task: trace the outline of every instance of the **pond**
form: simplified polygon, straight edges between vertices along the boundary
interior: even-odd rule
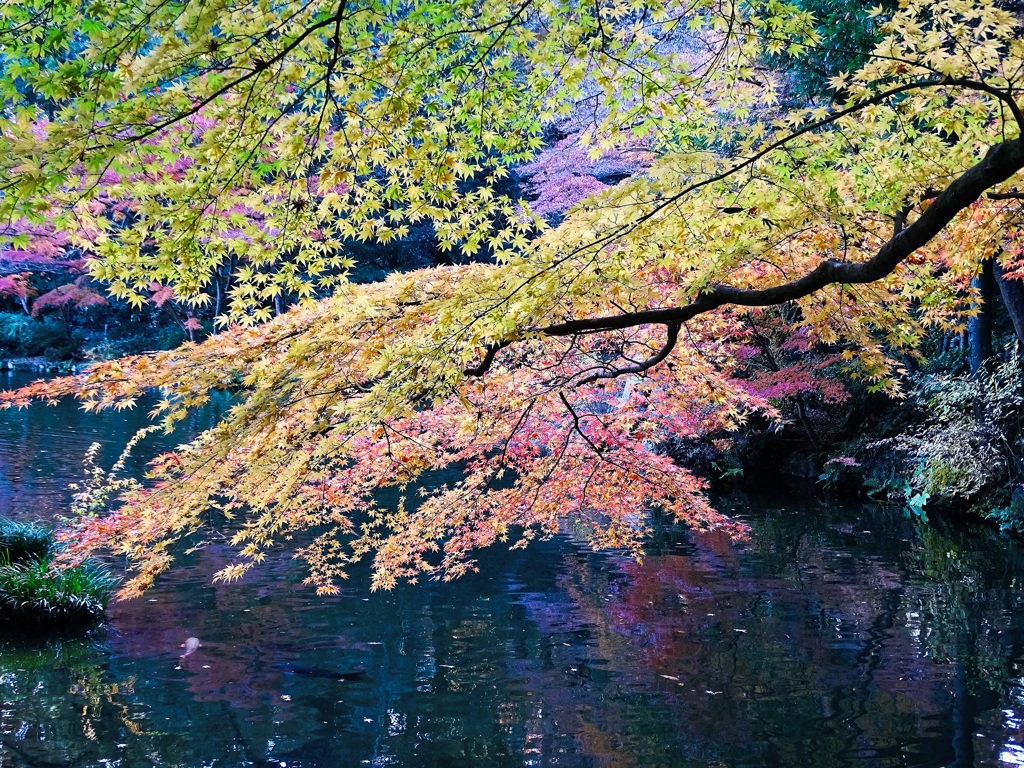
[[[142,599],[112,605],[107,623],[83,638],[26,637],[0,627],[0,768],[56,766],[276,766],[286,768],[353,766],[896,766],[1024,765],[1024,546],[983,527],[923,526],[897,510],[859,502],[835,504],[777,486],[723,500],[721,505],[752,526],[752,538],[738,545],[721,536],[672,531],[658,537],[642,565],[613,553],[596,554],[563,537],[519,551],[487,551],[480,559],[481,572],[450,584],[430,583],[386,593],[367,592],[367,571],[356,569],[342,595],[320,599],[301,583],[303,572],[285,553],[236,585],[210,584],[231,553],[219,540],[189,557]],[[94,440],[108,446],[108,460],[142,419],[140,412],[87,416],[70,404],[0,414],[0,515],[46,519],[66,509],[68,482],[81,478],[81,455]],[[213,407],[189,426],[197,430],[217,416]],[[0,386],[22,384],[25,378],[3,374]],[[779,476],[761,486],[785,485]]]

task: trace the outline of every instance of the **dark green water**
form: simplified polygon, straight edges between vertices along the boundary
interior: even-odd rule
[[[642,566],[613,554],[596,555],[563,538],[518,552],[485,552],[480,573],[457,582],[368,594],[365,572],[355,572],[346,594],[318,599],[302,586],[300,569],[284,555],[240,584],[211,586],[210,576],[230,554],[217,542],[192,557],[142,600],[113,605],[108,624],[83,639],[28,639],[0,627],[0,768],[59,766],[278,766],[282,768],[356,766],[924,766],[1024,765],[1024,547],[983,528],[922,528],[896,511],[858,503],[837,505],[767,487],[763,493],[729,499],[727,505],[755,529],[749,543],[677,532],[656,541]],[[67,483],[81,477],[81,454],[95,439],[109,445],[108,459],[139,421],[138,413],[87,417],[71,406],[0,414],[0,514],[44,518],[62,511]],[[199,637],[203,646],[182,659],[188,637]]]

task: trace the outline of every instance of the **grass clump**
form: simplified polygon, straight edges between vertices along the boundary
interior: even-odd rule
[[[52,562],[59,550],[51,531],[40,525],[0,519],[0,618],[19,628],[56,627],[86,624],[100,619],[119,580],[103,566],[89,561],[75,566],[57,566]]]
[[[21,522],[0,518],[0,557],[4,562],[15,563],[30,559],[45,559],[52,556],[54,543],[52,533],[46,528],[38,524]]]

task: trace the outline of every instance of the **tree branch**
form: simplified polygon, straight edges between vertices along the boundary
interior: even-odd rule
[[[666,341],[660,349],[646,359],[633,365],[620,368],[613,368],[609,371],[598,372],[584,378],[576,386],[582,386],[603,379],[611,379],[622,375],[643,373],[666,359],[676,345],[680,328],[680,322],[669,322],[666,327]]]
[[[609,316],[577,319],[545,326],[524,329],[525,333],[554,337],[618,330],[652,324],[663,324],[670,328],[725,305],[765,307],[801,299],[831,284],[861,284],[875,282],[892,273],[901,262],[936,236],[961,211],[979,199],[990,188],[1009,179],[1024,167],[1024,146],[1019,138],[993,145],[983,159],[966,171],[941,192],[914,223],[901,229],[868,261],[851,263],[830,259],[823,262],[810,272],[797,279],[771,287],[758,289],[719,285],[709,287],[688,304]],[[481,376],[488,370],[498,352],[514,341],[504,340],[489,345],[481,364],[465,371],[467,376]]]

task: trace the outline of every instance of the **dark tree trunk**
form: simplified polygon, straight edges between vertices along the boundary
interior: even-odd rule
[[[1004,303],[1013,325],[1018,340],[1024,343],[1024,281],[1014,278],[1005,277],[1003,270],[997,262],[994,266],[994,276]]]
[[[977,315],[968,319],[967,329],[968,335],[968,358],[970,371],[972,375],[981,371],[992,354],[992,305],[994,298],[994,259],[987,259],[982,264],[981,272],[972,280],[972,286],[978,292],[979,310]]]
[[[73,334],[72,327],[72,310],[65,304],[60,306],[60,311],[59,313],[63,321],[68,339],[71,339]]]
[[[801,395],[797,394],[794,398],[799,419],[809,440],[814,448],[817,449],[821,447],[820,441],[810,421],[805,404]]]

